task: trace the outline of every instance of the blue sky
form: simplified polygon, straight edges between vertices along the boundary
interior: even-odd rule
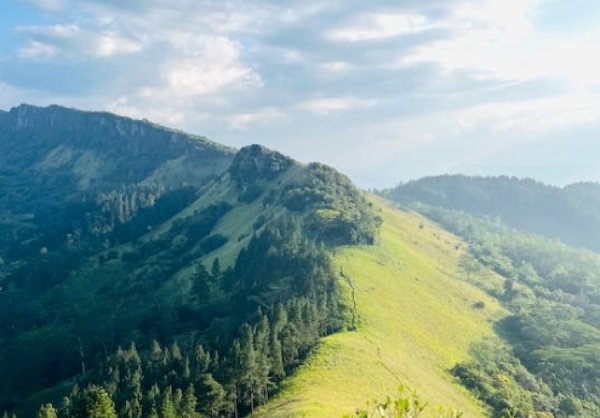
[[[235,146],[259,142],[303,161],[322,161],[342,170],[362,187],[385,187],[420,176],[446,173],[505,174],[534,177],[552,183],[563,184],[579,180],[600,180],[600,3],[596,0],[445,0],[363,1],[347,0],[313,1],[221,0],[1,0],[0,11],[0,110],[25,102],[40,105],[55,103],[92,110],[106,110],[137,118],[145,118]]]

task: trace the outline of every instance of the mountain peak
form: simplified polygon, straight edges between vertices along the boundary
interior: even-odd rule
[[[294,160],[278,152],[269,149],[261,145],[254,144],[242,148],[236,155],[229,169],[231,175],[239,184],[252,183],[258,180],[272,180],[282,173],[286,171],[295,164]]]

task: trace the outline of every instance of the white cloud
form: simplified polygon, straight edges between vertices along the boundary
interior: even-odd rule
[[[260,109],[256,111],[244,113],[239,113],[230,118],[230,128],[236,130],[246,130],[250,124],[267,124],[281,118],[285,117],[285,113],[273,107],[267,107],[269,108]]]
[[[139,42],[103,28],[85,29],[76,24],[58,24],[45,26],[41,25],[22,27],[18,28],[18,32],[24,34],[29,38],[28,45],[17,52],[20,58],[51,58],[59,55],[76,56],[108,57],[121,54],[128,54],[142,51],[143,45]]]
[[[324,70],[335,73],[341,72],[349,70],[352,66],[352,65],[347,62],[343,61],[330,61],[322,64],[321,66]]]
[[[600,83],[597,75],[600,71],[600,31],[596,30],[565,36],[537,32],[531,20],[531,16],[536,7],[542,4],[543,0],[487,0],[478,2],[466,1],[459,3],[443,21],[434,23],[439,27],[452,31],[449,36],[418,47],[407,54],[399,58],[398,64],[401,68],[427,63],[436,64],[447,74],[459,71],[469,72],[478,78],[505,81],[526,81],[542,79],[552,79],[568,83],[574,86],[585,87]]]
[[[360,99],[352,97],[325,97],[323,98],[318,98],[305,101],[298,105],[299,109],[307,110],[316,114],[327,114],[335,112],[351,110],[357,108],[368,107],[376,105],[377,101],[369,99]]]
[[[172,99],[209,95],[228,87],[250,86],[255,87],[261,85],[261,78],[255,71],[241,62],[241,45],[225,37],[198,37],[194,38],[185,34],[178,34],[171,39],[179,52],[162,65],[161,75],[162,79],[159,85],[148,87],[142,90],[142,97]]]
[[[67,6],[67,0],[29,0],[33,5],[43,10],[48,11],[54,12],[62,10]]]
[[[142,109],[138,105],[132,104],[130,99],[126,96],[122,96],[108,104],[107,110],[117,114],[137,119],[148,119],[152,121],[174,126],[180,125],[185,119],[185,113],[180,110],[175,109],[165,104]]]
[[[387,122],[379,123],[375,126],[366,126],[359,132],[360,136],[376,138],[377,145],[373,144],[384,154],[386,147],[394,156],[394,151],[409,152],[435,144],[447,146],[457,141],[472,140],[477,148],[485,149],[512,143],[529,142],[539,138],[578,126],[597,123],[600,119],[600,96],[586,93],[569,93],[552,97],[489,103],[461,107],[453,110],[437,111],[411,117],[399,117]]]
[[[516,134],[526,138],[566,128],[595,122],[600,120],[600,96],[586,93],[571,93],[545,98],[486,104],[470,107],[454,112],[454,116],[460,131],[484,130],[494,134]]]
[[[424,31],[431,27],[425,16],[419,14],[393,13],[373,13],[362,15],[356,18],[352,24],[334,29],[326,32],[325,36],[330,39],[336,41],[356,42],[386,39],[398,36],[419,33]]]
[[[17,53],[20,58],[27,59],[39,59],[50,58],[55,56],[57,52],[56,47],[45,43],[33,40],[30,40],[28,45],[18,50]]]
[[[54,25],[43,25],[23,26],[16,28],[17,32],[34,37],[37,37],[51,39],[71,39],[78,36],[80,32],[79,26],[74,24],[56,24]]]
[[[101,57],[109,57],[114,55],[135,53],[142,50],[142,45],[139,43],[129,39],[124,38],[114,34],[108,33],[103,33],[98,36],[96,42],[96,47],[93,51],[94,55]]]

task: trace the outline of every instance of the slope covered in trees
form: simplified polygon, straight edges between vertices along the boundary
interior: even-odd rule
[[[344,328],[350,307],[343,305],[329,255],[336,244],[375,243],[380,222],[365,198],[346,177],[321,164],[302,165],[278,153],[255,145],[235,152],[197,138],[107,114],[86,113],[54,107],[41,109],[23,106],[3,115],[1,123],[8,123],[7,140],[11,145],[9,171],[2,179],[5,237],[0,279],[0,410],[13,410],[21,417],[56,414],[61,417],[100,416],[231,416],[247,414],[270,397],[281,379],[299,364],[321,336]],[[81,182],[81,167],[93,167],[94,181]],[[9,205],[11,190],[25,195],[14,205]],[[61,175],[65,181],[50,187],[46,181]]]
[[[164,221],[194,200],[198,189],[225,170],[233,158],[234,151],[201,138],[170,130],[149,123],[116,116],[108,113],[86,112],[54,106],[42,108],[22,104],[4,114],[0,121],[0,254],[6,265],[16,264],[25,257],[46,249],[56,248],[68,240],[84,240],[96,250],[107,239],[113,242],[131,238],[121,236],[123,226],[135,217],[138,229]]]
[[[383,193],[386,197],[403,203],[420,202],[435,206],[498,218],[509,226],[525,231],[559,239],[570,245],[600,251],[600,185],[595,183],[579,183],[560,188],[548,185],[529,179],[519,179],[512,177],[472,177],[457,175],[429,177],[406,183]]]

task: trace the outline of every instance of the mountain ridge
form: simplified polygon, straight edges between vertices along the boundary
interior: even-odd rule
[[[381,194],[389,198],[406,204],[421,202],[429,205],[464,211],[473,214],[500,218],[508,225],[521,230],[563,240],[567,244],[583,247],[600,252],[600,184],[592,182],[581,182],[561,187],[548,185],[536,180],[505,176],[482,176],[444,175],[424,178],[399,185],[395,188],[382,191]]]

